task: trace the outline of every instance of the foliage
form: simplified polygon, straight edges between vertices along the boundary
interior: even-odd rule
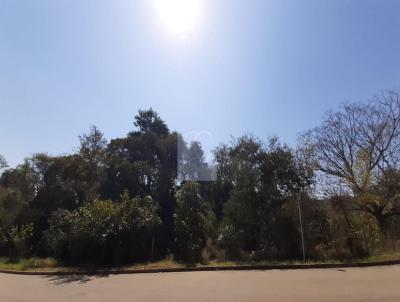
[[[152,108],[148,109],[150,110],[139,110],[139,114],[135,116],[135,120],[134,125],[138,128],[140,133],[153,133],[157,135],[157,136],[164,137],[169,134],[169,130],[166,124]]]
[[[201,260],[201,251],[205,246],[209,229],[208,225],[210,220],[209,211],[206,204],[200,194],[200,184],[193,182],[185,182],[176,194],[177,206],[175,217],[176,251],[177,258],[191,262],[195,262]]]
[[[66,264],[87,264],[106,265],[158,260],[166,258],[189,262],[231,259],[243,261],[269,261],[302,259],[302,248],[300,230],[304,231],[305,254],[308,260],[333,259],[349,259],[368,257],[398,249],[400,245],[400,149],[400,96],[394,92],[387,92],[368,104],[350,104],[328,114],[320,126],[310,130],[300,137],[298,149],[294,149],[282,144],[274,137],[265,142],[251,135],[244,135],[214,149],[217,176],[214,182],[208,181],[214,172],[206,162],[200,142],[187,143],[179,133],[171,132],[167,125],[153,109],[139,111],[133,122],[134,128],[127,135],[107,141],[98,127],[92,126],[88,133],[79,136],[79,145],[75,153],[53,156],[42,153],[33,155],[17,167],[7,168],[4,158],[0,157],[0,255],[19,257],[29,256],[52,257]]]
[[[178,173],[177,177],[180,182],[185,181],[211,181],[213,178],[213,171],[205,160],[204,153],[201,146],[199,142],[193,140],[188,146],[181,136],[178,136],[177,147],[178,156],[178,160],[177,165]]]
[[[7,244],[9,247],[9,255],[13,258],[17,259],[20,257],[26,257],[29,253],[30,249],[28,240],[32,237],[33,233],[33,224],[27,225],[19,225],[21,226],[16,225],[11,227],[8,231],[6,235]]]
[[[39,270],[46,269],[47,271],[56,269],[58,263],[55,259],[51,258],[36,258],[38,257],[26,258],[12,259],[5,257],[0,257],[0,269],[15,270],[29,270],[29,271],[37,269]]]
[[[1,170],[7,167],[8,165],[4,157],[0,154],[0,170]]]
[[[224,217],[220,237],[220,242],[235,258],[239,255],[241,250],[251,253],[257,252],[261,257],[296,257],[298,249],[289,238],[297,237],[297,231],[288,230],[289,225],[284,216],[283,206],[303,188],[309,186],[312,175],[297,165],[294,155],[288,147],[280,145],[275,138],[271,139],[267,148],[263,147],[262,143],[252,137],[244,136],[235,141],[229,146],[224,146],[217,151],[217,157],[219,165],[219,173],[224,181],[232,187],[229,199],[224,205],[223,212]]]
[[[110,200],[95,200],[73,211],[59,210],[52,213],[49,230],[45,232],[46,240],[54,255],[67,262],[71,263],[87,262],[111,264],[125,262],[131,260],[147,260],[145,255],[150,252],[150,241],[155,228],[161,223],[157,213],[157,206],[150,197],[130,199],[126,193],[118,203]],[[120,254],[121,250],[130,250],[130,255]]]

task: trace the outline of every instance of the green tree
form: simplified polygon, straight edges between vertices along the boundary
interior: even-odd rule
[[[292,244],[293,240],[289,239],[288,233],[293,236],[282,211],[284,204],[293,199],[300,189],[308,188],[311,182],[312,176],[311,172],[298,165],[292,151],[288,147],[280,145],[275,137],[270,140],[267,148],[254,137],[244,136],[236,140],[229,146],[224,146],[217,150],[216,154],[219,166],[218,172],[222,180],[231,188],[228,200],[223,207],[223,217],[219,242],[226,248],[228,253],[237,257],[242,250],[248,253],[255,253],[263,257],[298,257],[298,248]]]
[[[33,162],[31,159],[26,159],[24,163],[15,168],[4,171],[0,178],[0,225],[5,229],[9,229],[14,224],[28,224],[29,222],[21,222],[16,221],[20,215],[25,213],[28,206],[36,196],[41,187],[41,182],[39,174],[35,170]]]
[[[178,174],[177,176],[179,181],[212,181],[212,171],[209,166],[207,162],[205,161],[204,152],[200,143],[196,141],[192,141],[189,146],[186,143],[183,138],[179,134],[178,139]]]
[[[161,137],[164,137],[169,134],[169,130],[166,124],[152,108],[151,108],[147,110],[139,110],[139,114],[135,116],[135,120],[134,125],[138,128],[140,133],[148,133],[150,132],[155,134]]]
[[[81,161],[79,165],[79,172],[82,184],[84,184],[84,200],[92,200],[99,196],[101,186],[104,181],[105,177],[106,153],[107,141],[104,137],[103,133],[95,126],[92,126],[88,134],[79,135],[80,145],[78,156]]]
[[[108,146],[107,151],[106,178],[101,190],[102,198],[108,198],[115,200],[127,189],[130,196],[151,196],[160,207],[160,214],[163,224],[163,228],[157,230],[160,232],[156,237],[155,248],[157,253],[165,254],[167,250],[172,248],[173,236],[173,216],[175,209],[175,182],[177,171],[177,133],[170,133],[168,128],[155,111],[151,110],[139,111],[139,113],[135,118],[136,130],[131,132],[124,138],[113,139]]]
[[[201,260],[201,253],[206,244],[208,228],[210,219],[209,212],[207,205],[200,195],[200,185],[195,182],[185,182],[176,194],[176,199],[177,205],[175,217],[175,232],[176,254],[179,259],[186,261],[193,262]]]

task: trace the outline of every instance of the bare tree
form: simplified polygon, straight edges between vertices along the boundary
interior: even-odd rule
[[[398,92],[388,91],[381,94],[365,105],[356,103],[343,106],[339,112],[329,112],[321,125],[302,134],[299,140],[303,156],[313,168],[332,178],[344,181],[355,195],[362,193],[375,183],[381,174],[387,169],[397,168],[398,160],[400,156],[400,96]]]
[[[319,172],[320,180],[320,187],[331,196],[339,196],[344,193],[351,196],[348,200],[353,201],[348,205],[354,210],[360,210],[372,214],[377,220],[383,231],[386,227],[387,221],[391,216],[400,214],[398,203],[386,198],[376,189],[387,175],[389,171],[398,171],[398,165],[400,157],[400,94],[392,91],[386,91],[366,104],[352,104],[343,106],[339,112],[329,112],[321,125],[302,134],[299,139],[300,145],[299,149],[303,159],[314,169]]]

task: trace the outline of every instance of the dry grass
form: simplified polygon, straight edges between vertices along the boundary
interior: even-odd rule
[[[159,269],[193,267],[218,267],[252,265],[276,265],[305,264],[301,261],[220,261],[212,260],[204,263],[190,264],[181,263],[170,258],[153,262],[126,265],[121,267],[107,268],[111,271],[116,270],[132,270]],[[10,261],[10,259],[4,257],[0,257],[0,269],[26,271],[48,271],[52,272],[57,271],[69,271],[84,270],[84,268],[62,267],[54,258],[37,258],[21,259],[17,261]],[[364,263],[391,260],[400,260],[400,252],[395,252],[393,253],[386,253],[359,259],[350,259],[343,261],[336,260],[314,261],[306,261],[306,264],[315,264],[330,263],[334,264],[345,263],[352,263],[360,262]]]
[[[13,261],[8,258],[2,257],[0,257],[0,268],[2,269],[15,270],[23,270],[21,271],[30,270],[50,269],[52,270],[58,267],[58,263],[55,259],[51,258],[31,258],[27,259],[23,258],[18,260]]]

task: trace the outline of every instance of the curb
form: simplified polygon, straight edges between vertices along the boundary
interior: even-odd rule
[[[368,267],[385,266],[396,265],[400,264],[400,260],[392,260],[388,261],[352,263],[347,263],[333,264],[335,263],[317,264],[275,265],[253,265],[231,266],[192,267],[176,268],[143,269],[113,270],[112,269],[108,270],[84,271],[79,270],[75,271],[24,271],[0,269],[0,273],[22,275],[40,275],[44,276],[61,275],[109,275],[132,274],[157,273],[186,272],[211,271],[232,271],[255,270],[282,270],[305,269],[323,269],[346,268],[355,268]]]

